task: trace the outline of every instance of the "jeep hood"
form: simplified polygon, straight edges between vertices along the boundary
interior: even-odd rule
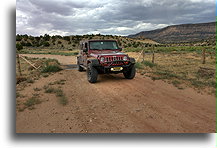
[[[121,52],[113,51],[110,51],[106,52],[93,52],[89,55],[94,57],[98,58],[96,57],[107,56],[129,56],[126,54]]]

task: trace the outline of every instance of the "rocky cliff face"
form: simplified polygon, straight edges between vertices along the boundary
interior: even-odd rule
[[[215,40],[215,32],[216,34],[215,26],[215,22],[210,22],[210,23],[190,24],[186,24],[169,26],[164,28],[150,31],[144,31],[133,35],[129,35],[128,37],[133,38],[137,38],[141,37],[149,39],[156,41],[160,43],[173,43],[192,42],[204,40]]]

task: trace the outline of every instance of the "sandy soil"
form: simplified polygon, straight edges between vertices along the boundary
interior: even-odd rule
[[[215,120],[216,114],[215,97],[205,94],[200,94],[190,88],[180,90],[175,87],[160,80],[154,81],[139,74],[132,80],[125,80],[122,74],[112,75],[99,75],[98,83],[91,84],[87,81],[86,72],[79,72],[76,69],[64,70],[45,78],[43,77],[31,84],[23,90],[19,92],[27,97],[21,98],[16,98],[22,101],[31,96],[35,93],[34,88],[43,88],[38,92],[43,103],[36,105],[34,110],[25,109],[23,112],[16,111],[16,132],[19,133],[145,133],[206,133],[215,132]],[[47,84],[62,79],[66,80],[64,85],[61,86],[68,100],[68,104],[65,106],[60,105],[55,95],[44,93],[43,86]],[[75,64],[75,57],[52,55],[25,55],[27,56],[57,58],[62,64]]]

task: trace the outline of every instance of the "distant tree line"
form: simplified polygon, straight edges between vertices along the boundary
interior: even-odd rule
[[[79,35],[64,36],[56,35],[50,36],[49,34],[39,35],[41,36],[36,36],[26,35],[28,34],[23,35],[17,34],[16,37],[16,46],[17,50],[21,50],[25,47],[39,47],[60,48],[64,49],[67,48],[70,50],[77,48],[78,48],[80,41],[86,39],[84,40],[99,39],[112,39],[117,40],[119,46],[125,48],[138,48],[156,46],[166,46],[168,45],[161,44],[157,44],[145,43],[137,39],[132,39],[127,37],[114,35],[105,35],[99,34],[93,35],[95,34]]]

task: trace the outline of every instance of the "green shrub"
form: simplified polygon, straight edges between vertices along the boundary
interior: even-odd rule
[[[155,74],[160,76],[160,79],[166,79],[177,78],[181,78],[179,76],[170,71],[164,70],[165,71],[160,71],[152,72]]]
[[[59,103],[63,105],[67,105],[68,104],[68,100],[66,96],[64,95],[60,97],[59,98]]]
[[[22,36],[18,34],[16,36],[16,41],[21,41],[22,40]]]
[[[139,69],[142,69],[144,67],[142,63],[138,62],[136,62],[135,67]]]
[[[22,46],[19,42],[18,44],[17,42],[16,47],[18,51],[23,49],[23,44]]]
[[[59,66],[57,65],[50,65],[48,66],[47,66],[42,69],[42,73],[53,72],[57,72],[63,69]]]
[[[40,100],[34,97],[29,98],[28,101],[27,99],[25,103],[24,101],[24,105],[27,107],[30,107],[36,104],[40,104],[42,102]]]
[[[40,91],[41,89],[36,87],[32,89],[35,91]]]
[[[45,65],[42,70],[42,73],[53,72],[58,72],[58,71],[62,70],[62,67],[61,69],[60,64],[57,60],[53,59],[48,59],[45,63]]]
[[[145,61],[141,63],[145,65],[145,66],[149,66],[151,68],[155,66],[156,66],[156,64],[148,61]]]
[[[55,89],[51,87],[47,87],[46,89],[45,87],[45,93],[55,93],[56,89]]]
[[[58,99],[59,103],[63,105],[67,105],[68,101],[68,100],[64,93],[62,89],[56,88],[58,89],[47,86],[44,86],[45,92],[46,93],[51,93],[55,94]]]
[[[27,83],[34,83],[34,80],[30,78],[28,78],[27,81]]]
[[[41,44],[44,44],[42,45],[46,47],[50,46],[50,43],[48,41],[46,41]]]

